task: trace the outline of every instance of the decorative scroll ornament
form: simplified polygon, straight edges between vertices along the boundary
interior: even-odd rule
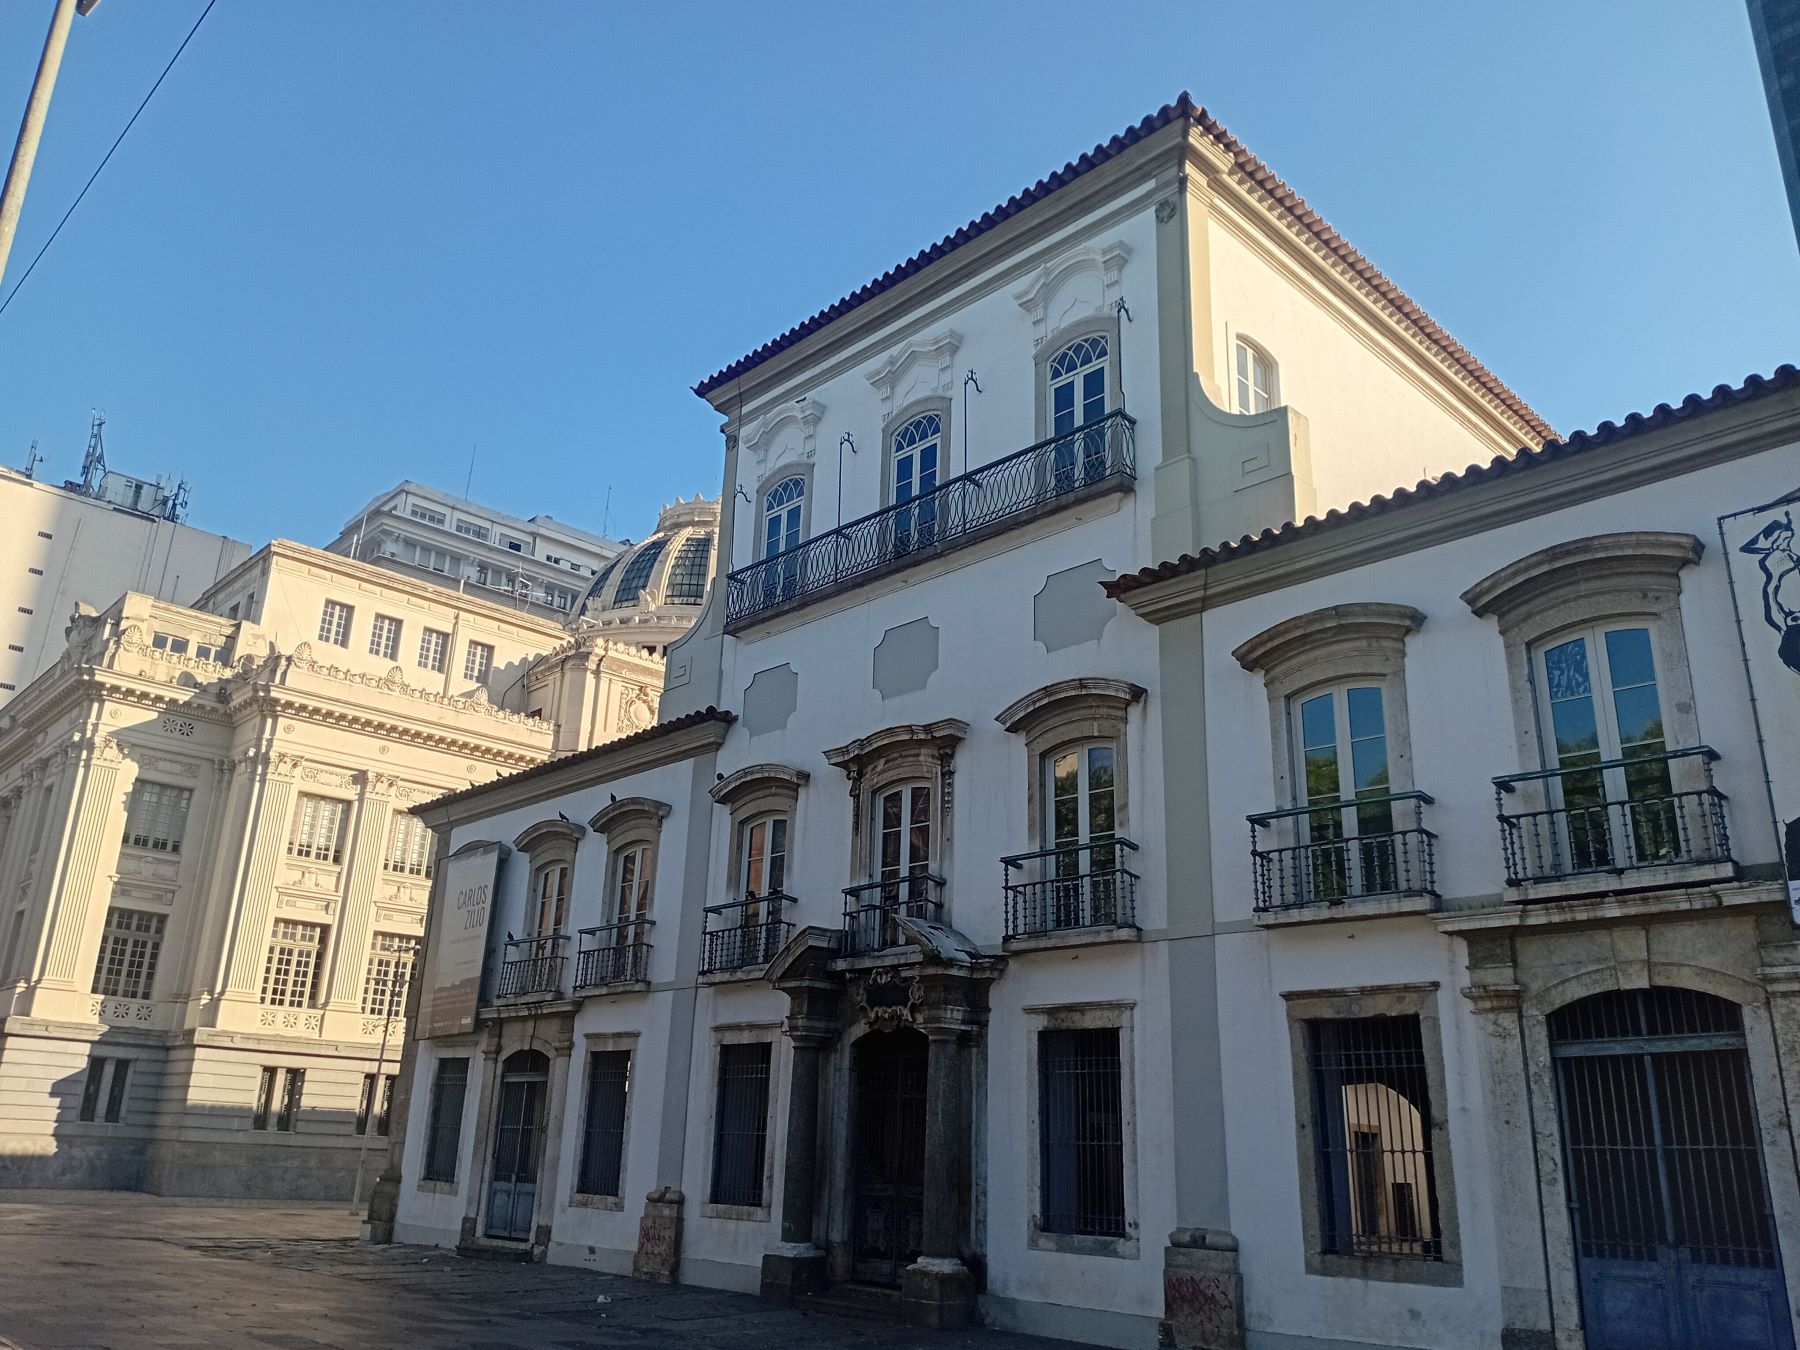
[[[850,989],[853,1005],[853,1015],[873,1030],[887,1031],[918,1025],[919,1011],[924,1001],[924,988],[918,976],[887,969],[876,969],[851,984]]]

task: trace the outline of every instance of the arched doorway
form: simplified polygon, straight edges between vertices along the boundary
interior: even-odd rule
[[[525,1242],[531,1237],[547,1095],[549,1060],[540,1052],[522,1049],[509,1056],[502,1065],[485,1230],[486,1237]]]
[[[1692,990],[1661,987],[1596,994],[1557,1009],[1547,1020],[1557,1091],[1568,1202],[1588,1350],[1793,1350],[1794,1340],[1756,1123],[1740,1007],[1726,999]]]
[[[916,1028],[870,1032],[857,1042],[854,1049],[853,1275],[859,1281],[897,1287],[903,1270],[917,1259],[922,1247],[926,1119],[929,1042]]]

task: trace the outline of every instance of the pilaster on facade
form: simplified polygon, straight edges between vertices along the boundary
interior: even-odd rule
[[[356,814],[350,838],[341,899],[333,929],[326,1006],[328,1012],[356,1013],[360,1007],[362,977],[372,935],[375,897],[385,842],[400,786],[397,776],[365,770],[357,775],[358,787]]]
[[[251,779],[251,809],[238,880],[231,892],[232,923],[223,996],[224,1001],[257,1002],[276,897],[275,880],[288,837],[302,760],[299,756],[262,748],[242,756]]]

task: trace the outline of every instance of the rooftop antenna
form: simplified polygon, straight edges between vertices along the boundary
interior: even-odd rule
[[[473,471],[478,447],[478,443],[472,445],[468,469],[465,481],[464,499],[468,501],[472,482]]]
[[[610,504],[613,488],[610,483],[607,488],[601,531],[602,535],[609,537],[610,521]]]
[[[28,479],[35,478],[35,465],[42,461],[44,457],[38,453],[38,440],[34,438],[30,447],[24,469],[25,475]]]
[[[101,482],[107,470],[104,453],[102,432],[105,422],[105,414],[96,408],[92,413],[90,436],[81,471],[81,489],[84,496],[98,497]]]

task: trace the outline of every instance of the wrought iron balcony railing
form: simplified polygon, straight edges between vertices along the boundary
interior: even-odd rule
[[[651,946],[648,937],[653,920],[635,919],[581,930],[576,963],[575,988],[584,989],[647,981]]]
[[[1316,905],[1333,905],[1384,896],[1437,898],[1435,871],[1435,834],[1424,827],[1424,808],[1435,803],[1431,796],[1418,790],[1375,797],[1346,799],[1248,816],[1252,832],[1252,861],[1257,913],[1269,913]],[[1275,831],[1273,844],[1262,832]]]
[[[794,924],[783,917],[787,906],[795,903],[792,897],[780,892],[771,892],[761,896],[751,895],[742,900],[706,906],[700,974],[706,975],[764,966],[778,954],[792,935]]]
[[[1135,910],[1137,875],[1127,867],[1127,851],[1138,851],[1138,844],[1122,837],[1107,840],[1003,857],[1007,939],[1089,928],[1136,927]]]
[[[536,997],[555,997],[562,991],[567,935],[552,934],[531,938],[509,940],[505,945],[495,996],[500,999],[518,999]]]
[[[899,877],[844,889],[845,902],[843,955],[857,955],[880,951],[901,944],[904,940],[896,919],[901,916],[940,923],[944,914],[941,892],[945,883],[943,878],[926,872],[917,872]]]
[[[1683,865],[1732,862],[1724,793],[1714,785],[1712,766],[1720,757],[1710,746],[1699,747],[1499,777],[1493,780],[1508,886],[1594,874],[1621,874],[1638,869]]]
[[[728,574],[725,628],[731,632],[755,619],[806,603],[902,566],[908,566],[1016,524],[1050,506],[1128,484],[1135,478],[1135,421],[1121,410],[950,479],[909,501],[884,508]]]

